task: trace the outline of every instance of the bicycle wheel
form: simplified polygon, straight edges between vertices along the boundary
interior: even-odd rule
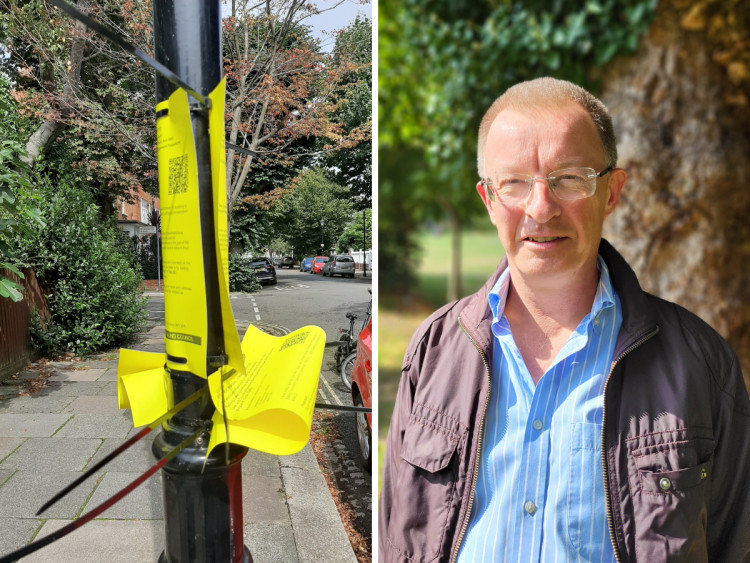
[[[341,378],[347,390],[351,390],[351,378],[352,372],[356,357],[356,352],[352,352],[344,359],[341,365],[340,372]]]

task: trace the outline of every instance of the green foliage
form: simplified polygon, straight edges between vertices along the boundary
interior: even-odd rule
[[[359,209],[370,207],[372,202],[372,147],[371,138],[372,116],[372,23],[370,19],[358,17],[337,35],[334,51],[334,62],[339,65],[354,64],[356,70],[345,73],[342,79],[342,85],[337,92],[339,103],[332,117],[332,121],[341,125],[345,134],[360,139],[357,143],[327,155],[325,161],[329,176],[336,183],[350,187],[351,197]]]
[[[43,225],[36,202],[32,194],[32,187],[27,177],[28,171],[20,159],[23,154],[23,145],[18,141],[24,121],[17,116],[15,104],[9,93],[10,86],[6,78],[0,75],[0,111],[4,117],[0,129],[0,213],[0,269],[8,269],[20,278],[24,277],[19,268],[20,264],[17,257],[17,249],[12,240],[28,231],[30,224]],[[7,277],[0,275],[0,298],[9,298],[14,301],[20,301],[22,297],[22,286]]]
[[[254,271],[250,266],[252,260],[235,253],[229,253],[229,289],[233,292],[241,292],[252,293],[260,290],[262,286],[257,279]]]
[[[45,228],[34,227],[31,234],[17,240],[25,261],[33,267],[38,278],[46,290],[50,308],[50,317],[45,326],[38,322],[32,328],[32,337],[35,347],[46,355],[68,351],[83,354],[123,343],[133,334],[142,328],[145,317],[145,302],[138,288],[141,278],[139,269],[134,263],[128,242],[114,224],[101,218],[101,213],[86,190],[71,183],[52,183],[40,177],[35,185],[42,198],[40,204],[42,216],[47,224]]]
[[[363,222],[362,212],[355,213],[351,221],[337,241],[337,252],[347,253],[350,248],[357,250],[362,249],[366,250],[373,247],[372,230],[372,211],[369,209],[363,211],[365,216]]]
[[[293,248],[296,256],[315,256],[321,252],[321,244],[326,251],[334,245],[352,217],[353,205],[349,198],[349,192],[345,187],[332,183],[321,169],[313,168],[304,171],[300,176],[291,190],[279,200],[272,210],[274,224],[277,235],[287,241],[289,247]]]
[[[447,213],[456,214],[464,221],[484,211],[475,190],[477,126],[485,110],[505,89],[518,82],[546,75],[570,80],[596,92],[595,69],[611,61],[616,55],[633,52],[655,13],[657,0],[589,0],[583,3],[566,0],[541,1],[459,2],[416,0],[384,0],[379,3],[379,158],[381,163],[379,193],[381,234],[388,216],[397,217],[394,227],[415,225],[425,217],[440,218]],[[402,245],[409,236],[386,232],[386,239],[380,241],[381,260],[389,263],[410,250]]]

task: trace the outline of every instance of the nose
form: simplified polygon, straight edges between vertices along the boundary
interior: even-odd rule
[[[559,203],[549,187],[549,181],[546,179],[534,179],[534,183],[526,200],[522,206],[526,215],[530,217],[537,223],[545,223],[549,221],[560,214],[560,208]]]

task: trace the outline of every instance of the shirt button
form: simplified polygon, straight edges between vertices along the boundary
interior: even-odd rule
[[[529,501],[524,504],[524,509],[528,514],[532,515],[536,512],[537,508],[535,504],[533,502]]]
[[[593,324],[596,326],[598,326],[600,323],[599,317],[597,315],[594,319]]]
[[[706,478],[708,474],[707,470],[704,466],[700,471],[700,479],[702,480]]]
[[[669,478],[664,477],[660,479],[659,484],[660,488],[665,491],[670,489],[671,485],[671,482]]]
[[[538,419],[533,421],[533,428],[536,430],[540,430],[543,428],[543,424],[541,420]]]

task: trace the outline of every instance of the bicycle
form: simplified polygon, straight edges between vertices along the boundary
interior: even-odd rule
[[[346,317],[350,323],[348,329],[343,328],[339,330],[339,344],[335,353],[334,357],[343,383],[348,390],[351,390],[351,375],[356,358],[357,337],[367,324],[371,316],[372,300],[370,300],[365,315],[364,321],[359,331],[354,332],[354,325],[358,316],[350,312],[346,313]],[[369,288],[368,293],[373,294]]]

